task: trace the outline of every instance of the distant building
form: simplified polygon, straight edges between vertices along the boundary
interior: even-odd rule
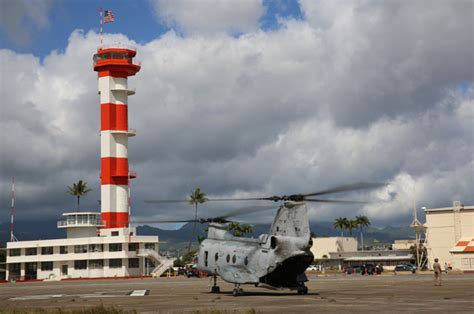
[[[446,263],[454,269],[466,271],[474,271],[474,206],[465,206],[456,200],[452,207],[425,209],[426,221],[424,225],[427,229],[426,242],[428,257],[428,266],[431,268],[435,258],[439,258],[442,265]]]
[[[340,269],[351,266],[366,264],[381,264],[388,270],[393,269],[396,265],[404,263],[411,263],[414,258],[410,251],[411,250],[381,250],[357,251],[358,245],[357,239],[352,237],[325,237],[323,238],[313,238],[313,246],[311,250],[314,256],[314,261],[316,264],[320,264],[327,268]]]
[[[395,250],[409,250],[413,247],[416,246],[416,241],[413,239],[408,239],[406,240],[395,240],[393,244],[392,245],[392,249]]]
[[[356,238],[350,237],[315,237],[317,238],[312,238],[313,244],[311,251],[313,254],[315,259],[319,259],[328,258],[330,255],[330,253],[342,252],[346,252],[357,251],[358,246],[358,242]]]

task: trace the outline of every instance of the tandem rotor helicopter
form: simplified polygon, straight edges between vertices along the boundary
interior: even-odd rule
[[[197,260],[197,268],[212,275],[215,282],[211,289],[211,293],[220,293],[220,288],[217,284],[217,275],[225,281],[234,284],[233,295],[238,297],[244,293],[240,285],[249,284],[270,289],[285,289],[296,290],[298,294],[308,294],[308,288],[304,285],[308,280],[305,274],[305,270],[313,261],[314,257],[310,250],[312,243],[306,202],[335,203],[345,204],[362,203],[367,202],[314,198],[319,196],[336,193],[367,189],[372,189],[385,185],[374,183],[357,183],[350,185],[346,185],[308,194],[297,194],[256,198],[216,199],[208,199],[208,201],[258,201],[265,200],[277,202],[282,202],[278,209],[268,234],[262,234],[257,238],[236,237],[227,230],[228,218],[252,212],[251,210],[235,211],[219,217],[204,219],[154,221],[154,223],[174,223],[185,222],[208,223],[208,237],[200,243]],[[146,203],[181,202],[188,202],[188,200],[153,200]],[[256,207],[253,211],[262,210]]]

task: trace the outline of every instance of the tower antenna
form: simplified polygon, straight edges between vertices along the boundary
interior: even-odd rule
[[[13,242],[18,241],[14,234],[14,226],[15,206],[15,179],[16,178],[12,177],[12,181],[11,200],[11,213],[10,232],[10,242]]]
[[[413,191],[413,220],[410,227],[414,229],[415,234],[416,266],[420,269],[424,267],[425,259],[425,251],[423,248],[426,244],[426,227],[417,219],[416,196],[416,187],[414,184]]]

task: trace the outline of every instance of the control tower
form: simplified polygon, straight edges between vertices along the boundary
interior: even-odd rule
[[[129,226],[129,180],[137,176],[129,169],[128,156],[128,138],[135,135],[134,131],[128,128],[128,96],[135,94],[134,90],[128,88],[128,77],[136,74],[141,68],[139,64],[134,64],[133,59],[136,54],[135,50],[120,48],[99,48],[94,57],[94,71],[98,71],[98,92],[100,96],[101,118],[101,218],[104,228],[123,228]]]

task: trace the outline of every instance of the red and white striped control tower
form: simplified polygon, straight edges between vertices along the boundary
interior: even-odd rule
[[[128,77],[136,74],[140,69],[140,65],[134,64],[132,59],[137,54],[135,50],[120,48],[99,48],[94,57],[94,70],[98,72],[98,87],[100,96],[101,116],[101,218],[105,228],[116,228],[129,227],[129,179],[137,177],[129,170],[128,155],[128,138],[136,133],[128,128],[128,96],[135,94],[134,90],[128,88]]]

